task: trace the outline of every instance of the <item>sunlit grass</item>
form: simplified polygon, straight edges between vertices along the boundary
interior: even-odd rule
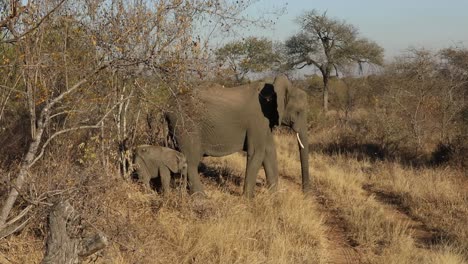
[[[338,246],[327,235],[331,227],[325,223],[322,211],[337,215],[347,238],[358,250],[361,260],[368,263],[438,263],[457,264],[466,261],[467,232],[464,224],[467,216],[466,179],[454,169],[412,169],[388,162],[373,162],[342,156],[330,156],[312,152],[310,159],[310,169],[315,191],[313,197],[305,197],[301,192],[299,155],[295,135],[279,134],[276,138],[280,179],[278,193],[270,193],[264,186],[264,173],[260,170],[255,199],[247,200],[241,196],[245,167],[245,155],[238,153],[222,158],[205,158],[202,178],[207,190],[208,199],[195,199],[178,189],[163,197],[151,191],[146,191],[136,183],[122,181],[117,177],[118,171],[109,167],[109,175],[103,175],[99,165],[81,170],[73,169],[73,165],[63,162],[60,167],[54,166],[55,176],[48,170],[36,172],[50,175],[40,178],[46,181],[37,183],[39,189],[52,183],[65,187],[82,186],[72,197],[72,201],[81,213],[87,230],[104,232],[112,242],[107,248],[91,258],[98,263],[326,263],[333,260],[333,249]],[[7,238],[1,246],[1,251],[14,263],[38,263],[43,255],[46,229],[44,214],[37,224],[31,224],[20,234]],[[431,228],[437,228],[446,240],[434,246],[422,247],[415,240],[408,224],[388,214],[388,207],[366,188],[367,184],[397,196],[408,211],[409,217],[415,217]],[[318,204],[314,197],[325,197],[326,204]]]

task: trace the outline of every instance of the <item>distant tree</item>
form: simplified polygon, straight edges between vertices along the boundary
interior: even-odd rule
[[[446,70],[447,70],[452,73],[456,73],[464,78],[468,78],[468,49],[452,47],[451,48],[447,48],[440,51],[441,58],[446,61]]]
[[[312,10],[299,17],[296,21],[302,26],[302,31],[286,40],[285,44],[289,60],[290,67],[302,68],[309,65],[313,65],[319,69],[323,77],[323,107],[324,111],[328,111],[328,83],[332,73],[338,73],[340,67],[353,63],[357,63],[360,67],[364,63],[370,63],[379,65],[383,63],[383,49],[376,43],[365,38],[359,37],[358,31],[355,27],[340,20],[329,18],[326,13],[320,14],[315,10]]]
[[[468,96],[468,49],[461,47],[452,47],[441,50],[439,53],[442,62],[438,69],[440,73],[439,77],[445,81],[444,85],[437,91],[440,93],[440,104],[442,109],[438,111],[443,114],[440,119],[441,135],[443,143],[453,143],[453,136],[450,129],[458,126],[461,133],[460,133],[461,142],[467,142],[468,134],[468,104],[467,100]]]
[[[384,96],[375,101],[388,113],[383,113],[382,120],[388,124],[393,123],[392,128],[399,127],[393,133],[397,138],[399,142],[404,142],[414,150],[418,155],[424,153],[425,148],[429,142],[451,147],[458,140],[466,142],[466,132],[467,124],[463,117],[464,109],[468,109],[466,100],[468,93],[468,81],[463,73],[463,69],[458,67],[463,65],[463,50],[443,50],[437,53],[423,49],[417,49],[411,48],[403,55],[395,58],[394,62],[388,64],[382,75],[386,80],[378,84],[381,94],[376,97]],[[448,53],[454,60],[447,58]]]
[[[246,74],[250,72],[260,72],[271,68],[272,64],[278,61],[278,56],[274,51],[272,42],[265,38],[250,37],[240,41],[233,41],[218,49],[215,53],[217,61],[223,66],[227,67],[234,75],[238,83],[244,81]]]

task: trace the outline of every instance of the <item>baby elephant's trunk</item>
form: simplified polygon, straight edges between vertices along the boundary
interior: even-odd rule
[[[182,189],[185,190],[187,189],[187,183],[188,165],[185,156],[184,157],[182,153],[180,156],[178,155],[180,172],[182,180]]]

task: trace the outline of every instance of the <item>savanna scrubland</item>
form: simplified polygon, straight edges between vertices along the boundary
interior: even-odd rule
[[[402,55],[380,66],[371,74],[341,74],[328,80],[328,111],[323,111],[323,78],[319,74],[291,81],[309,94],[309,118],[310,171],[314,191],[305,196],[301,190],[300,165],[295,134],[286,128],[277,128],[275,134],[280,179],[278,193],[266,191],[263,169],[258,176],[255,199],[242,198],[246,154],[238,153],[221,158],[205,157],[199,168],[207,199],[193,199],[175,178],[172,193],[163,196],[138,184],[129,173],[129,148],[141,144],[165,145],[165,132],[162,116],[168,98],[188,93],[198,83],[207,81],[233,85],[249,82],[246,73],[213,64],[207,43],[197,40],[193,25],[197,23],[228,22],[243,20],[239,15],[248,5],[203,1],[196,7],[188,1],[159,1],[151,8],[123,1],[87,1],[72,3],[64,1],[38,1],[30,5],[10,0],[0,20],[0,204],[2,208],[0,227],[0,263],[40,263],[44,256],[49,228],[47,218],[56,202],[68,200],[79,215],[79,223],[69,231],[73,237],[85,237],[99,232],[108,238],[108,246],[86,258],[85,262],[112,263],[466,263],[468,259],[467,137],[468,133],[468,52],[466,48],[454,47],[436,51],[410,49]],[[274,70],[289,72],[280,65]],[[265,69],[255,64],[252,71]],[[9,209],[12,193],[16,195]]]

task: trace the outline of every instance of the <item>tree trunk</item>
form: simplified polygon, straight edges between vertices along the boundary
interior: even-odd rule
[[[323,85],[324,83],[323,90],[323,110],[325,114],[328,112],[328,88],[329,78],[329,74],[324,74],[323,77]]]
[[[14,182],[7,199],[4,204],[1,211],[0,218],[0,230],[4,228],[10,212],[23,186],[29,170],[36,156],[37,151],[41,140],[45,125],[47,125],[39,121],[40,125],[35,136],[29,146],[28,151],[24,159],[21,164],[20,170]]]
[[[74,224],[76,225],[78,221],[76,221],[79,217],[68,201],[60,201],[55,206],[49,216],[49,233],[47,241],[47,247],[45,256],[42,262],[44,264],[72,264],[81,263],[84,258],[91,255],[107,246],[108,242],[106,237],[101,234],[97,234],[91,237],[82,239],[70,238],[69,233]]]

